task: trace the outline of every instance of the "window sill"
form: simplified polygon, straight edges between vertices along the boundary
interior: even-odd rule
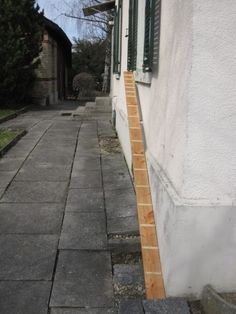
[[[148,84],[146,85],[151,85],[152,77],[152,72],[143,72],[143,70],[136,70],[135,73],[135,80],[137,83]]]
[[[120,80],[120,74],[118,73],[113,74],[115,75],[115,78],[116,80]]]

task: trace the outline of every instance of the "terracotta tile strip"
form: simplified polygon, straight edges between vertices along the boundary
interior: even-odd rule
[[[161,265],[156,228],[153,210],[150,186],[144,148],[143,139],[140,121],[138,105],[134,80],[132,72],[124,72],[124,79],[128,117],[133,165],[134,177],[137,201],[137,206],[141,240],[143,262],[145,281],[147,299],[160,299],[165,298],[165,291],[163,278],[162,274]]]

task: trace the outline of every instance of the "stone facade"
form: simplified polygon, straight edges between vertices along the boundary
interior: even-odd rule
[[[38,104],[46,106],[55,104],[59,101],[65,99],[67,95],[68,89],[68,74],[70,70],[71,64],[71,44],[69,40],[63,31],[55,24],[49,20],[45,19],[45,28],[42,45],[42,51],[40,57],[41,62],[37,71],[37,80],[34,88],[33,93],[34,102]]]

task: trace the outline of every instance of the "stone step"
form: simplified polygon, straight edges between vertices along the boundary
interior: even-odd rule
[[[111,112],[111,98],[109,97],[97,97],[95,101],[96,101],[96,111],[99,112]]]
[[[96,102],[87,102],[85,105],[85,110],[95,110],[96,108]]]
[[[75,117],[83,115],[85,111],[85,106],[80,106],[74,111],[73,112],[73,117]]]
[[[220,294],[215,291],[210,285],[208,285],[203,289],[202,303],[205,314],[236,314],[236,294]]]
[[[96,97],[96,106],[98,107],[107,106],[107,107],[111,106],[111,98],[109,97]]]

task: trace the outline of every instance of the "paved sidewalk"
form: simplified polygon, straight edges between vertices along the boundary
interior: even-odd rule
[[[4,123],[1,127],[27,128],[28,132],[0,161],[0,314],[43,314],[116,313],[112,274],[111,252],[109,243],[113,235],[138,235],[134,190],[122,153],[110,152],[106,140],[115,136],[110,123],[110,108],[101,104],[95,108],[90,108],[76,117],[60,115],[60,110],[40,110],[30,111],[13,120]]]

